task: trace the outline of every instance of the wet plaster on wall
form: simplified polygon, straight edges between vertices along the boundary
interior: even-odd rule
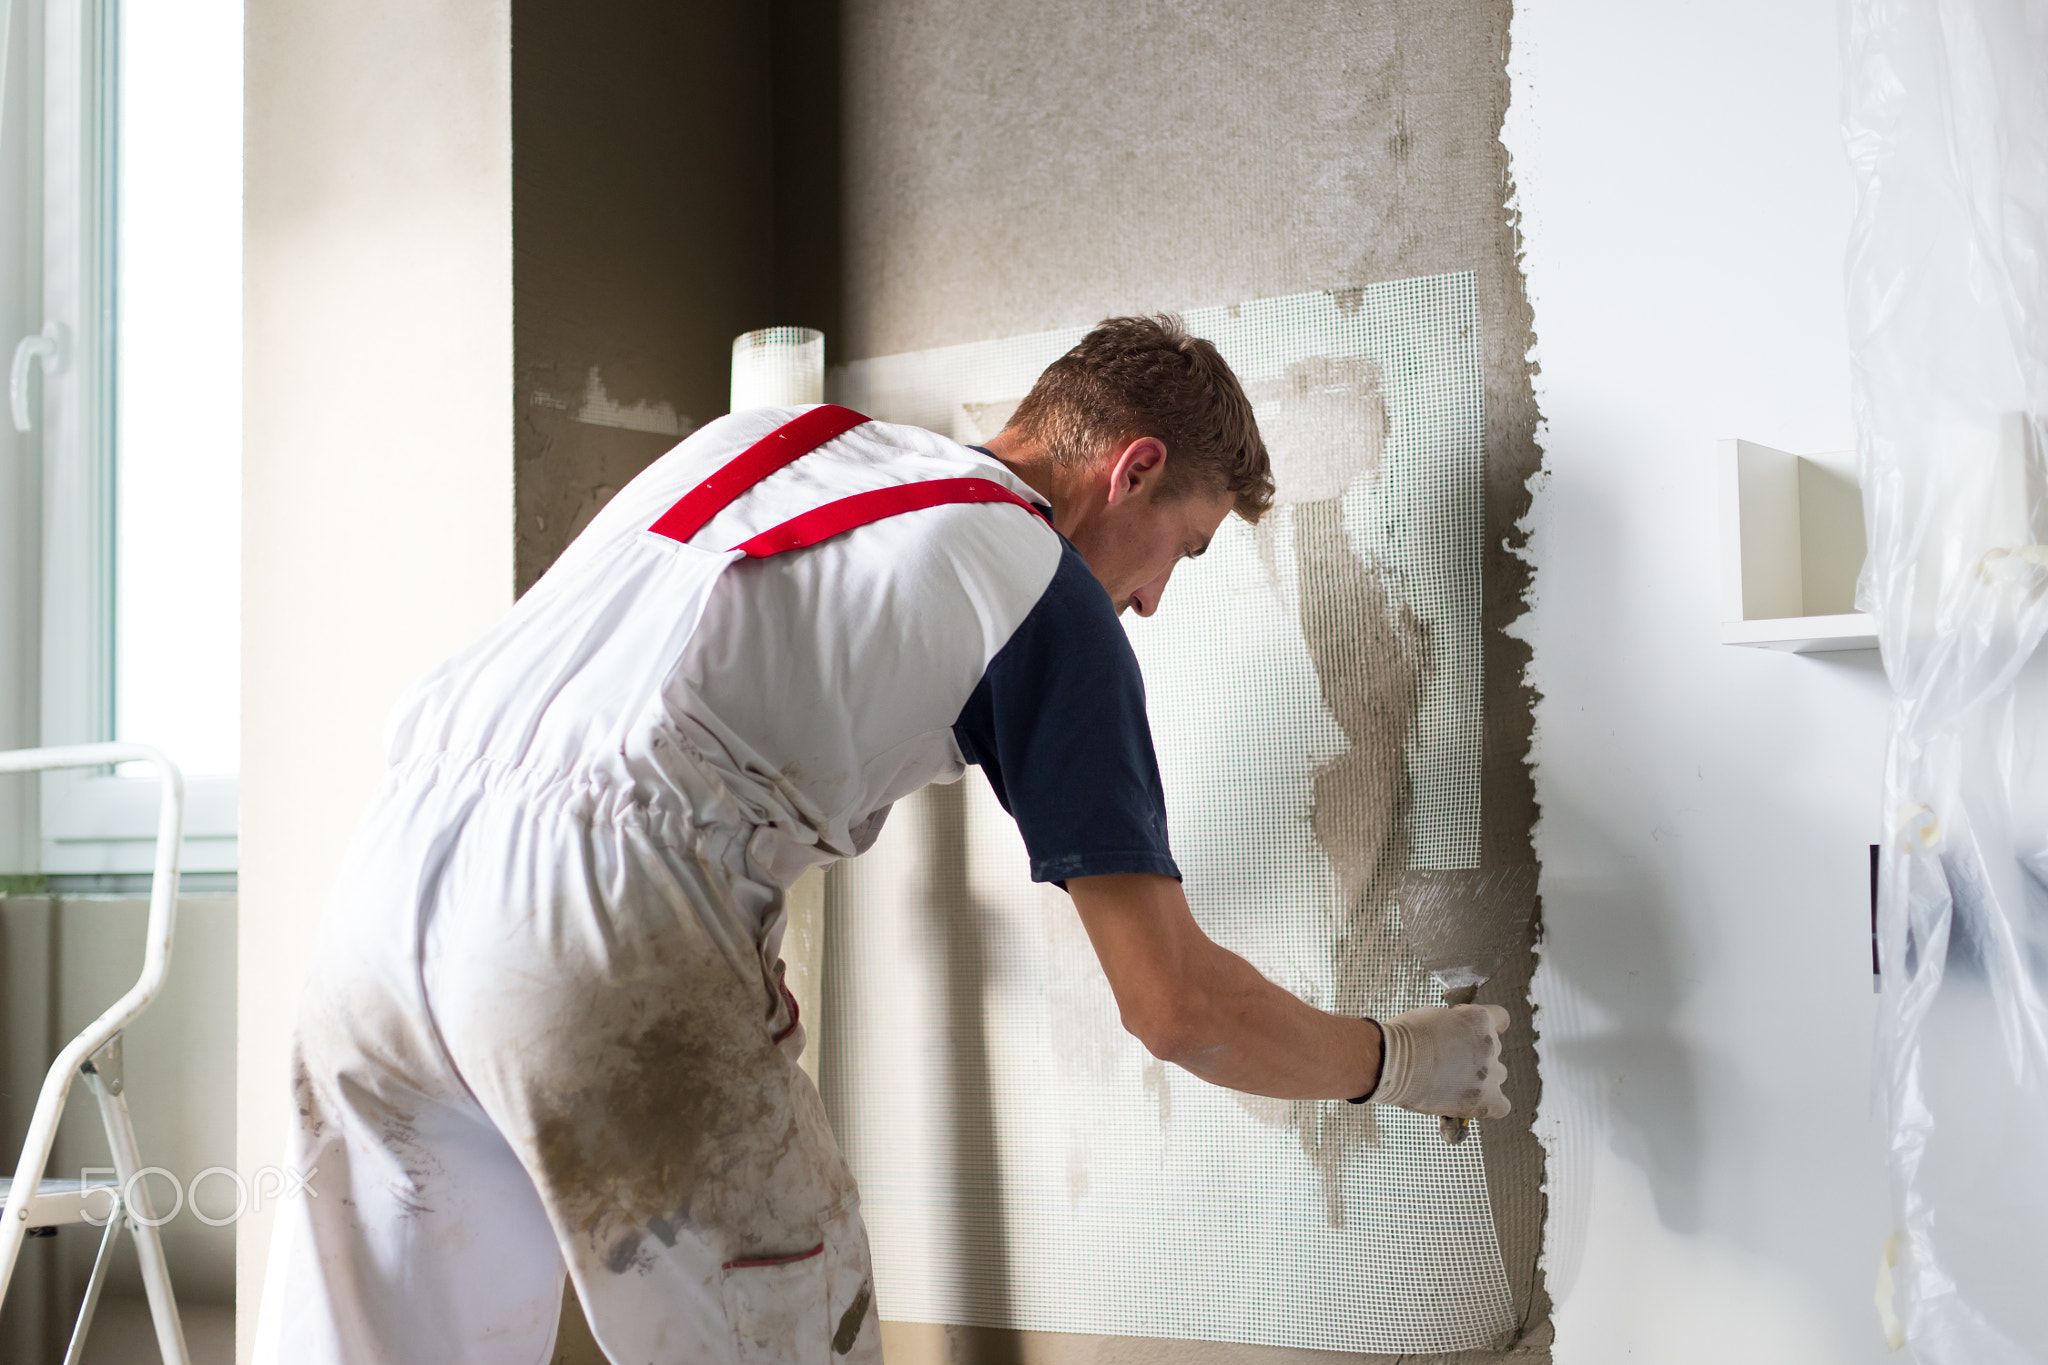
[[[1295,508],[1294,539],[1301,574],[1300,621],[1324,698],[1350,746],[1316,772],[1310,823],[1337,876],[1343,920],[1332,946],[1332,986],[1335,999],[1387,998],[1402,967],[1381,949],[1392,940],[1393,885],[1409,856],[1406,820],[1411,789],[1408,757],[1428,663],[1426,633],[1413,612],[1392,593],[1381,571],[1357,557],[1346,534],[1339,500],[1331,497]],[[1294,1121],[1303,1149],[1316,1166],[1332,1223],[1342,1221],[1341,1171],[1345,1155],[1373,1136],[1372,1106],[1298,1106]]]
[[[1457,271],[1475,272],[1481,310],[1487,389],[1482,864],[1528,863],[1536,811],[1527,763],[1532,698],[1523,680],[1528,648],[1502,632],[1523,611],[1529,573],[1515,552],[1538,454],[1530,379],[1531,316],[1519,267],[1507,156],[1497,139],[1509,92],[1507,0],[1354,3],[1143,0],[1110,13],[1077,0],[949,6],[930,0],[849,0],[844,9],[844,321],[833,359],[854,359],[1081,324],[1114,312],[1189,307]],[[1528,999],[1535,926],[1478,998],[1507,1005],[1516,1019],[1506,1042],[1515,1115],[1486,1128],[1487,1177],[1521,1336],[1508,1356],[1548,1359],[1549,1303],[1537,1262],[1544,1211],[1541,1153],[1527,1127],[1538,1097]],[[1327,697],[1355,746],[1317,781],[1318,831],[1336,861],[1364,869],[1396,858],[1385,822],[1400,783],[1363,754],[1401,730],[1399,669],[1356,691],[1318,658]],[[1330,542],[1332,520],[1301,507],[1296,531],[1308,588],[1302,613],[1313,647],[1385,645],[1395,661],[1413,656],[1395,605],[1373,595],[1369,568]],[[901,1360],[1299,1360],[1313,1353],[891,1324]],[[1374,885],[1375,873],[1352,871],[1346,884]]]
[[[1288,536],[1300,575],[1297,616],[1325,704],[1348,744],[1314,774],[1309,823],[1337,881],[1339,908],[1329,954],[1332,1001],[1397,999],[1409,964],[1386,948],[1399,940],[1399,917],[1392,891],[1409,858],[1413,742],[1430,660],[1427,629],[1377,565],[1361,558],[1344,526],[1345,493],[1379,472],[1389,423],[1378,368],[1368,360],[1317,358],[1296,362],[1280,377],[1247,386],[1274,465],[1277,512],[1260,522],[1256,534],[1261,560],[1276,591],[1280,586],[1279,539]],[[1280,1102],[1245,1096],[1240,1103],[1258,1119],[1292,1129],[1315,1171],[1331,1226],[1345,1222],[1341,1176],[1347,1155],[1378,1137],[1373,1107]]]

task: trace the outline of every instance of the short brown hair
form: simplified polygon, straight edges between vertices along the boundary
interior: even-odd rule
[[[1165,489],[1200,488],[1234,495],[1236,513],[1253,523],[1270,507],[1276,489],[1269,460],[1249,401],[1232,371],[1211,342],[1189,334],[1178,316],[1164,315],[1107,318],[1043,372],[1011,418],[1010,427],[1042,444],[1056,464],[1085,465],[1106,450],[1147,435],[1159,439],[1168,449]]]

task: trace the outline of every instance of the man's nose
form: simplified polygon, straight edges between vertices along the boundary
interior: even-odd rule
[[[1132,606],[1141,617],[1149,617],[1156,611],[1173,570],[1170,565],[1162,574],[1140,589],[1132,596]]]

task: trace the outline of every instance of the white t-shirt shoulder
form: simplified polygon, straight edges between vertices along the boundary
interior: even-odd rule
[[[1062,542],[1042,518],[1007,503],[939,506],[882,520],[801,551],[737,562],[722,575],[665,691],[670,715],[721,775],[785,816],[772,823],[771,876],[787,881],[814,863],[857,853],[871,843],[890,804],[932,781],[957,781],[966,766],[951,729],[989,664],[1041,597],[1059,564]],[[768,478],[709,522],[692,543],[723,548],[836,498],[886,485],[956,477],[989,478],[1042,506],[1043,499],[992,457],[917,428],[869,421]],[[794,414],[773,409],[752,419],[730,448],[736,450]],[[692,469],[687,488],[711,472]]]
[[[643,793],[664,787],[690,795],[715,785],[720,809],[757,827],[751,855],[766,876],[785,885],[809,866],[864,850],[892,802],[929,782],[955,780],[965,765],[951,728],[993,658],[1029,614],[1060,566],[1064,543],[1043,517],[1009,503],[945,505],[886,518],[804,549],[728,564],[713,582],[694,632],[676,645],[678,604],[662,599],[662,575],[645,573],[648,529],[678,498],[803,409],[757,409],[714,421],[658,459],[616,495],[493,631],[426,677],[393,713],[391,761],[469,761],[522,771],[532,780]],[[716,553],[833,500],[891,485],[965,476],[993,480],[1038,506],[1043,499],[993,458],[923,429],[869,421],[826,443],[758,483],[710,520],[689,544]],[[623,724],[587,724],[564,706],[624,717]]]

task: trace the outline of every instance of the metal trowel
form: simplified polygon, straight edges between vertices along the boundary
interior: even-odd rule
[[[1403,931],[1421,962],[1443,988],[1443,1003],[1448,1006],[1472,1003],[1478,987],[1497,972],[1509,953],[1524,940],[1536,898],[1539,868],[1533,864],[1514,864],[1471,870],[1412,869],[1402,874],[1396,889]],[[1440,1117],[1440,1130],[1446,1143],[1462,1143],[1469,1127],[1468,1119]]]

